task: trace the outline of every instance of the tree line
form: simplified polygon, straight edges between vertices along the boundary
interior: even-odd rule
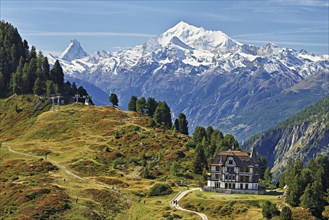
[[[291,160],[289,161],[285,172],[281,174],[279,184],[282,188],[285,184],[288,187],[287,192],[287,197],[286,199],[287,203],[294,207],[299,206],[309,209],[312,214],[317,217],[321,218],[325,206],[329,204],[329,160],[327,156],[322,155],[318,155],[317,157],[309,160],[308,164],[304,166],[302,159]]]
[[[240,150],[239,145],[237,141],[231,134],[227,134],[224,136],[222,132],[218,130],[214,130],[212,126],[208,126],[206,129],[200,126],[197,126],[194,131],[192,138],[193,139],[189,142],[189,146],[195,149],[196,154],[195,155],[193,167],[195,172],[199,174],[205,174],[209,169],[209,165],[211,161],[219,152],[231,149],[234,150]]]
[[[77,88],[76,84],[68,82],[64,83],[64,75],[63,70],[58,60],[54,64],[51,70],[47,57],[43,56],[42,52],[37,52],[35,46],[29,47],[28,42],[22,39],[16,28],[15,28],[9,23],[2,21],[0,23],[0,97],[7,97],[14,93],[19,94],[28,94],[45,95],[50,96],[51,94],[60,93],[64,96],[74,96],[75,94],[88,95],[87,91],[82,87]]]

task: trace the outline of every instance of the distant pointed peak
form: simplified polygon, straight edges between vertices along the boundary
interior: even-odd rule
[[[62,54],[61,54],[60,58],[67,61],[71,61],[75,59],[79,59],[88,56],[88,55],[83,49],[81,46],[80,42],[76,39],[71,39],[69,44]]]

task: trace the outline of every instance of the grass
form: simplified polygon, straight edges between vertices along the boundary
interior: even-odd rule
[[[209,219],[249,219],[262,219],[261,208],[263,202],[267,200],[278,204],[279,206],[283,204],[283,201],[276,196],[270,195],[260,195],[238,194],[231,194],[215,193],[195,191],[185,196],[181,201],[181,206],[185,208],[205,213]]]
[[[110,107],[91,107],[79,105],[72,105],[62,106],[60,112],[49,112],[49,104],[45,103],[42,109],[36,111],[33,109],[38,100],[36,96],[28,95],[26,96],[13,96],[7,99],[0,99],[0,140],[5,140],[0,152],[0,166],[4,166],[8,176],[15,182],[22,180],[26,188],[47,189],[66,196],[63,201],[68,200],[69,208],[63,209],[56,203],[39,203],[50,210],[36,209],[36,215],[42,216],[45,212],[49,214],[46,218],[63,219],[139,219],[145,214],[146,219],[171,219],[183,217],[187,219],[194,219],[195,215],[173,210],[169,207],[169,201],[175,194],[164,196],[152,197],[148,196],[149,189],[156,183],[164,181],[172,186],[176,193],[179,188],[174,184],[184,177],[170,175],[170,164],[176,159],[178,166],[178,176],[190,172],[189,182],[193,184],[199,181],[201,177],[194,174],[190,169],[194,152],[186,147],[188,136],[177,134],[173,135],[171,131],[166,131],[161,128],[149,128],[149,118],[138,113],[126,112]],[[18,173],[14,170],[25,166],[23,162],[19,162],[13,171],[5,165],[11,161],[21,160],[31,163],[38,163],[42,158],[51,163],[57,170],[41,170],[38,175],[33,175],[27,178],[22,173]],[[3,210],[0,216],[6,216],[6,218],[23,218],[27,212],[26,204],[18,205],[13,208],[4,202],[11,198],[7,193],[8,197],[1,197],[0,202],[3,202]],[[82,177],[82,179],[77,179],[67,174],[57,163],[74,173]],[[151,179],[145,179],[141,177],[143,170],[148,165]],[[7,146],[10,146],[13,150],[33,155],[33,157],[16,154],[8,151]],[[0,194],[11,188],[6,183],[4,188],[0,190]],[[51,201],[57,201],[52,196],[47,199]],[[34,205],[44,200],[35,200]],[[19,192],[23,195],[29,192]],[[16,111],[16,104],[20,110]],[[9,217],[8,212],[12,212]]]

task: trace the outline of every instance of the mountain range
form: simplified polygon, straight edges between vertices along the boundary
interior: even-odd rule
[[[191,132],[197,125],[206,126],[210,125],[227,133],[231,133],[237,137],[240,142],[253,135],[269,128],[328,95],[329,59],[328,55],[317,56],[304,50],[299,51],[270,44],[260,47],[240,43],[220,31],[213,31],[193,26],[184,22],[180,22],[173,27],[156,37],[152,37],[142,45],[119,51],[113,52],[99,51],[91,55],[84,52],[78,40],[72,40],[67,48],[60,57],[49,55],[49,62],[53,64],[57,58],[60,62],[68,79],[72,80],[79,79],[80,84],[88,83],[100,88],[90,93],[94,98],[96,104],[103,103],[109,93],[114,92],[119,96],[119,107],[126,109],[131,95],[150,97],[165,101],[170,105],[174,118],[181,112],[185,113],[188,119]]]

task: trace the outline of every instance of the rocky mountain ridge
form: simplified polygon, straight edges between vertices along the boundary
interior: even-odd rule
[[[279,124],[273,128],[248,140],[245,146],[247,148],[251,148],[255,147],[258,153],[266,158],[268,166],[272,167],[272,171],[276,179],[278,178],[278,174],[284,170],[289,159],[301,158],[306,164],[311,158],[315,158],[317,154],[329,155],[329,96],[319,102],[305,109],[291,118]]]

